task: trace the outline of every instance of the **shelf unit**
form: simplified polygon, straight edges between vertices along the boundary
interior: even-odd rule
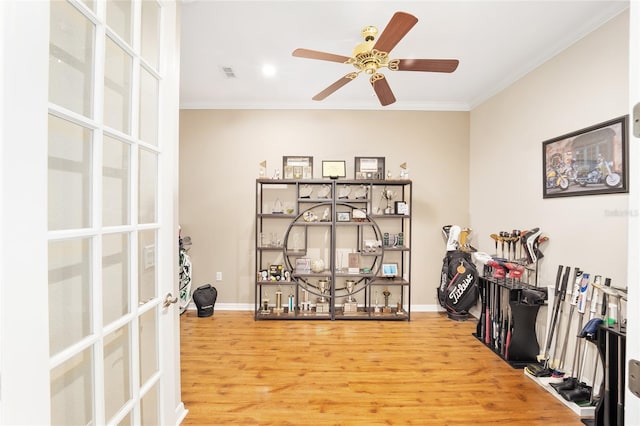
[[[314,319],[345,320],[363,319],[386,320],[410,320],[411,254],[411,180],[292,180],[258,179],[256,183],[255,302],[255,319]]]

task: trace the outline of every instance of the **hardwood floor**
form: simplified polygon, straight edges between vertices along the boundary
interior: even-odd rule
[[[254,321],[251,312],[216,311],[213,317],[198,318],[195,311],[189,311],[181,317],[182,400],[189,411],[183,425],[327,425],[467,425],[490,424],[526,425],[581,425],[579,417],[525,376],[521,370],[513,369],[474,338],[476,321],[455,322],[438,313],[413,313],[411,322],[345,321]]]

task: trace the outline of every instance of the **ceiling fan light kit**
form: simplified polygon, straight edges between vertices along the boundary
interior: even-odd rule
[[[295,49],[292,56],[312,59],[329,61],[350,64],[358,70],[347,74],[314,96],[313,100],[319,101],[324,99],[353,80],[362,72],[370,76],[370,82],[382,106],[386,106],[394,103],[396,99],[385,76],[377,71],[381,68],[386,68],[392,71],[409,71],[450,73],[456,70],[459,63],[458,59],[390,59],[388,54],[418,21],[416,17],[405,12],[396,12],[376,41],[378,30],[373,26],[367,26],[361,31],[364,41],[355,47],[351,57],[307,49]]]

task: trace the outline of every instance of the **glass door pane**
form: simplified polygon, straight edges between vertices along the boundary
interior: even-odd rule
[[[153,308],[140,316],[139,325],[140,347],[139,346],[140,358],[140,382],[142,386],[158,371],[158,316],[157,309]]]
[[[52,1],[51,6],[50,24],[49,91],[49,101],[90,118],[93,114],[93,102],[94,40],[95,27],[82,13],[65,1]]]
[[[50,241],[49,246],[49,312],[50,346],[51,355],[54,355],[91,334],[91,266],[90,238],[57,241]]]
[[[159,399],[158,392],[158,384],[156,383],[143,397],[141,401],[141,426],[157,426],[159,423],[158,411],[159,409],[158,403]]]
[[[104,226],[113,226],[129,224],[130,196],[130,146],[129,144],[105,135],[103,139],[103,210],[102,214]]]
[[[158,79],[141,66],[140,81],[140,112],[139,137],[144,142],[157,146],[158,130],[158,116],[159,94],[159,84]]]
[[[129,313],[130,297],[130,270],[129,261],[130,257],[129,242],[129,234],[125,233],[120,233],[116,234],[108,234],[103,236],[102,259],[102,277],[103,321],[105,326]]]
[[[160,14],[160,5],[155,1],[144,1],[142,4],[142,20],[141,43],[141,53],[146,62],[156,70],[159,68],[159,58]]]
[[[138,249],[139,257],[138,280],[138,299],[140,304],[146,303],[157,295],[156,286],[156,232],[153,230],[140,231],[138,235],[138,241],[139,245]]]
[[[132,44],[131,40],[132,28],[132,2],[128,0],[109,0],[107,3],[107,25],[119,36],[130,45]]]
[[[94,381],[93,377],[93,351],[89,348],[74,356],[59,366],[51,370],[51,425],[85,425],[96,424],[94,411],[93,396]]]
[[[131,397],[130,370],[130,338],[129,327],[125,326],[106,336],[104,342],[104,365],[105,389],[109,389],[105,394],[105,419],[111,419]]]
[[[49,115],[48,168],[48,226],[49,230],[85,228],[91,226],[91,206],[92,165],[91,133],[88,129],[54,116]]]
[[[104,99],[104,119],[105,125],[124,133],[130,133],[131,114],[131,88],[132,66],[132,58],[120,47],[107,36],[105,49],[106,53],[105,62]]]
[[[139,217],[138,221],[142,224],[147,223],[156,223],[157,196],[157,181],[158,163],[157,154],[143,149],[139,150],[139,193]]]

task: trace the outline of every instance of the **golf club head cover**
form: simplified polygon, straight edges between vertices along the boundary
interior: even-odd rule
[[[598,326],[603,323],[603,320],[599,318],[594,318],[589,320],[582,330],[577,336],[581,338],[585,338],[593,339],[597,331]]]
[[[547,298],[547,294],[546,289],[522,289],[522,297],[520,303],[532,306],[538,305],[542,305]]]
[[[461,227],[457,225],[452,225],[449,230],[449,233],[446,247],[447,251],[452,251],[457,250],[459,246],[459,242]]]
[[[492,273],[492,277],[495,278],[505,278],[506,276],[506,272],[505,268],[501,265],[501,262],[499,262],[493,259],[492,259],[488,261],[487,261],[486,265],[492,268],[493,272]]]
[[[529,264],[537,262],[538,256],[536,251],[537,249],[537,241],[542,231],[537,227],[531,230],[525,234],[524,239],[525,244],[524,245],[526,257]]]
[[[449,236],[450,230],[452,225],[446,225],[442,227],[442,228],[443,237],[446,243],[449,238]]]

